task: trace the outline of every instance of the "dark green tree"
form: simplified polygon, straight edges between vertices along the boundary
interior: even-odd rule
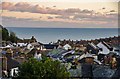
[[[40,61],[38,61],[35,59],[31,59],[27,62],[25,62],[25,63],[21,65],[19,75],[17,78],[18,79],[65,79],[69,77],[69,72],[67,72],[67,70],[64,65],[60,65],[62,64],[58,61],[53,61],[52,59],[48,58],[44,59]]]
[[[10,32],[9,40],[14,43],[17,42],[17,38],[15,33],[14,32]]]
[[[6,28],[2,28],[2,40],[7,41],[9,40],[9,33],[7,29]]]

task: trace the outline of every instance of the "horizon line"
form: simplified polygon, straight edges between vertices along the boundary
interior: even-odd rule
[[[78,28],[87,28],[85,29],[90,28],[99,28],[97,29],[102,28],[108,28],[113,29],[111,28],[115,29],[113,28],[118,29],[120,28],[120,27],[20,27],[12,26],[8,27],[10,26],[5,26],[5,28],[65,28],[65,29],[69,28],[73,29],[76,28],[80,29]],[[3,25],[3,27],[4,27],[4,26]]]

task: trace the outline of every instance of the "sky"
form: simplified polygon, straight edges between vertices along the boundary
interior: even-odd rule
[[[27,1],[32,2],[118,2],[120,0],[3,0],[1,1],[6,1],[11,2],[9,1],[14,2],[29,2]]]
[[[1,16],[0,21],[2,18],[2,21],[1,22],[4,27],[27,27],[50,28],[117,28],[118,26],[118,1],[120,0],[85,0],[87,1],[81,0],[2,0],[1,5],[0,3],[1,11]]]

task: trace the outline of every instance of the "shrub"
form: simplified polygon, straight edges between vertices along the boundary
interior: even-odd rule
[[[37,61],[38,60],[31,58],[33,59],[31,59],[27,62],[23,63],[20,68],[19,77],[18,75],[17,79],[62,79],[70,77],[69,76],[69,72],[67,72],[67,70],[64,65],[60,65],[62,64],[58,61],[57,60],[53,61],[53,60],[49,58],[43,59],[45,60]]]

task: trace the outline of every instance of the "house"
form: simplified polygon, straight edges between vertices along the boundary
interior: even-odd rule
[[[81,55],[79,59],[87,58],[88,57],[93,58],[92,54],[88,53],[83,53],[85,54]]]
[[[4,47],[8,44],[5,43],[7,42],[2,40],[1,43],[2,41],[2,45],[0,46]]]
[[[87,47],[87,51],[91,53],[92,54],[96,54],[97,55],[99,51],[99,47],[97,46],[93,43],[88,43]]]
[[[41,45],[37,42],[29,43],[33,46],[37,46]]]
[[[34,57],[35,59],[40,60],[43,58],[41,56],[43,55],[39,52],[41,51],[37,51],[36,53],[35,51]]]
[[[103,64],[96,58],[97,57],[93,55],[95,54],[85,53],[84,54],[80,56],[78,62],[82,63],[95,64]]]
[[[43,44],[43,48],[44,46],[43,50],[48,50],[57,49],[58,47],[58,45],[52,44]]]
[[[68,54],[74,54],[76,52],[73,50],[66,52],[62,54],[64,56]]]
[[[31,39],[23,39],[24,42],[29,43],[37,42],[36,38],[33,36],[32,35]]]
[[[72,48],[69,44],[65,44],[63,47],[65,50],[72,49]]]
[[[120,56],[120,52],[119,54],[120,51],[120,48],[116,47],[113,47],[113,51],[115,54]]]
[[[35,47],[40,49],[41,50],[45,49],[44,48],[44,45],[42,43],[38,42],[34,42],[29,44],[31,44],[31,45]]]
[[[92,54],[88,53],[85,53],[79,57],[79,62],[83,61],[81,62],[86,63],[93,64],[94,60],[94,56],[93,58]]]
[[[16,46],[19,47],[23,47],[27,46],[27,43],[17,43]],[[15,43],[14,44],[15,46]]]
[[[7,69],[9,74],[10,72],[10,76],[14,76],[13,74],[13,72],[14,74],[13,69],[19,67],[20,65],[21,64],[17,61],[13,59],[9,58],[7,58]]]
[[[97,44],[97,45],[100,49],[99,54],[106,54],[104,55],[111,53],[109,52],[113,51],[113,48],[105,42],[104,41]]]
[[[12,45],[9,45],[5,46],[5,48],[9,48],[14,47]]]
[[[75,50],[85,51],[86,49],[87,48],[83,45],[76,45],[74,46]]]
[[[20,63],[17,61],[11,58],[11,56],[5,56],[7,57],[2,57],[2,68],[4,75],[6,72],[6,75],[13,76],[11,74],[13,74],[13,72],[11,73],[11,71],[12,69],[20,66]],[[10,74],[8,74],[9,72]],[[4,71],[5,71],[5,72],[4,73]]]
[[[34,46],[33,47],[30,43],[27,45],[27,49],[31,50],[35,47]]]
[[[12,68],[10,71],[10,75],[11,77],[15,77],[18,76],[19,70],[19,68],[17,66],[16,68]]]
[[[60,44],[59,44],[57,49],[60,49],[64,47]]]
[[[10,41],[2,41],[4,40],[1,41],[2,45],[0,47],[4,47],[8,45],[12,45],[12,42]]]
[[[54,49],[47,54],[47,56],[54,58],[59,58],[60,57],[61,58],[63,56],[61,55],[69,51],[66,50],[64,49],[59,48],[61,49]]]

